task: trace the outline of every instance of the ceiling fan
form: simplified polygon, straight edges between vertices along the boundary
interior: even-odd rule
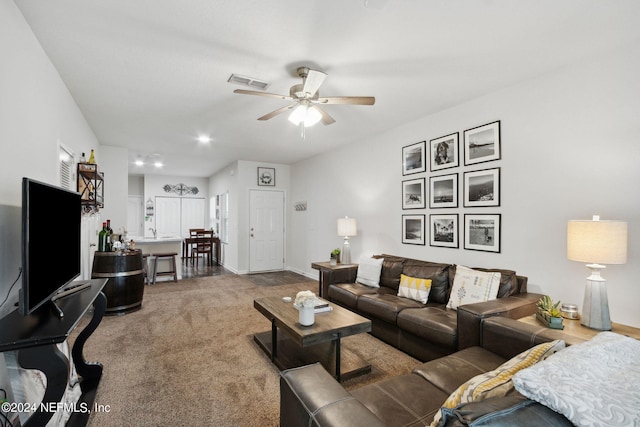
[[[319,106],[326,104],[373,105],[376,98],[368,96],[342,96],[320,97],[318,90],[328,75],[320,71],[310,69],[307,67],[299,67],[296,72],[302,79],[302,84],[297,84],[291,87],[289,95],[282,95],[270,93],[239,89],[234,90],[234,93],[254,95],[281,99],[288,101],[293,101],[293,103],[275,110],[265,115],[258,118],[258,120],[268,120],[291,109],[292,113],[288,119],[298,126],[298,124],[308,127],[320,121],[325,125],[330,125],[336,121],[323,109]]]

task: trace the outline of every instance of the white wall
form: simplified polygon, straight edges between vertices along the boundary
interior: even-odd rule
[[[449,262],[473,266],[509,268],[529,277],[529,291],[550,294],[553,298],[582,305],[585,280],[588,272],[584,265],[566,259],[566,224],[569,219],[590,219],[592,214],[600,214],[603,219],[627,220],[629,224],[629,258],[626,265],[609,266],[603,274],[608,281],[608,292],[612,321],[640,327],[640,312],[637,307],[640,295],[637,279],[640,275],[640,200],[636,187],[640,180],[640,122],[638,118],[640,101],[640,47],[629,48],[575,65],[422,119],[359,143],[292,165],[290,200],[308,200],[308,211],[291,214],[289,222],[289,267],[314,276],[318,273],[310,269],[310,262],[327,259],[332,248],[340,246],[341,238],[336,235],[336,217],[347,215],[358,219],[358,236],[352,239],[352,255],[356,261],[361,253],[383,252],[428,260]],[[487,123],[502,120],[502,160],[478,165],[477,169],[501,166],[501,206],[497,208],[469,208],[401,211],[401,181],[401,150],[403,146],[457,132]],[[437,213],[459,213],[461,225],[464,213],[502,213],[502,248],[499,254],[466,250],[456,249],[401,244],[401,217],[404,213]],[[462,173],[471,167],[442,170],[438,175],[457,172],[462,183]],[[430,173],[408,176],[428,178]],[[346,168],[343,159],[352,159]]]
[[[1,1],[0,6],[0,54],[2,64],[0,71],[0,158],[4,160],[0,172],[0,245],[0,302],[3,300],[11,285],[17,277],[20,265],[20,230],[21,180],[23,175],[58,186],[58,156],[57,149],[59,141],[75,151],[77,158],[83,151],[87,153],[94,147],[99,157],[98,141],[83,116],[59,75],[44,52],[13,1]],[[12,309],[20,286],[19,281],[13,288],[7,303],[0,308],[0,316]]]
[[[102,145],[100,148],[100,156],[96,160],[101,170],[104,174],[104,191],[105,203],[104,207],[101,211],[101,217],[105,220],[110,219],[112,228],[114,232],[118,232],[122,226],[126,228],[127,222],[128,160],[128,150],[125,148]]]

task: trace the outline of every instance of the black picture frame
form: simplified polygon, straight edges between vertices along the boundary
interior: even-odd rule
[[[459,131],[445,136],[430,140],[429,146],[430,169],[432,172],[440,170],[459,166]]]
[[[459,226],[458,222],[459,216],[458,214],[431,214],[429,223],[430,225],[430,246],[436,247],[459,248]]]
[[[464,164],[469,165],[502,159],[501,158],[501,145],[500,120],[472,128],[464,131]]]
[[[426,207],[425,194],[425,178],[417,178],[415,179],[402,181],[402,210],[413,209],[422,209]]]
[[[276,186],[276,168],[261,167],[257,167],[257,186]]]
[[[458,173],[452,174],[429,177],[429,206],[431,209],[446,208],[458,208]]]
[[[488,252],[500,253],[501,249],[501,214],[464,214],[464,249]]]
[[[402,215],[402,244],[425,245],[425,214],[416,214],[414,215]]]
[[[491,207],[500,206],[500,167],[475,171],[464,172],[464,207]]]
[[[405,146],[402,149],[402,172],[403,176],[417,173],[426,172],[426,141],[422,141],[420,142]]]

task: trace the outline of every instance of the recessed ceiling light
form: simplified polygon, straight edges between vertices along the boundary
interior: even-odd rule
[[[198,141],[199,142],[204,144],[209,143],[213,140],[212,139],[210,136],[206,135],[199,135],[197,139]]]
[[[156,168],[160,168],[163,167],[163,163],[159,161],[156,161],[154,164],[154,165]]]
[[[136,166],[143,166],[144,164],[144,162],[143,161],[138,159],[139,160],[137,160],[134,162]]]

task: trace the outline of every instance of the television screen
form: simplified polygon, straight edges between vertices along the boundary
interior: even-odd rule
[[[45,303],[60,289],[80,275],[81,271],[81,201],[79,193],[33,180],[28,178],[23,178],[22,197],[22,254],[23,278],[20,296],[20,310],[22,315],[28,315]]]

